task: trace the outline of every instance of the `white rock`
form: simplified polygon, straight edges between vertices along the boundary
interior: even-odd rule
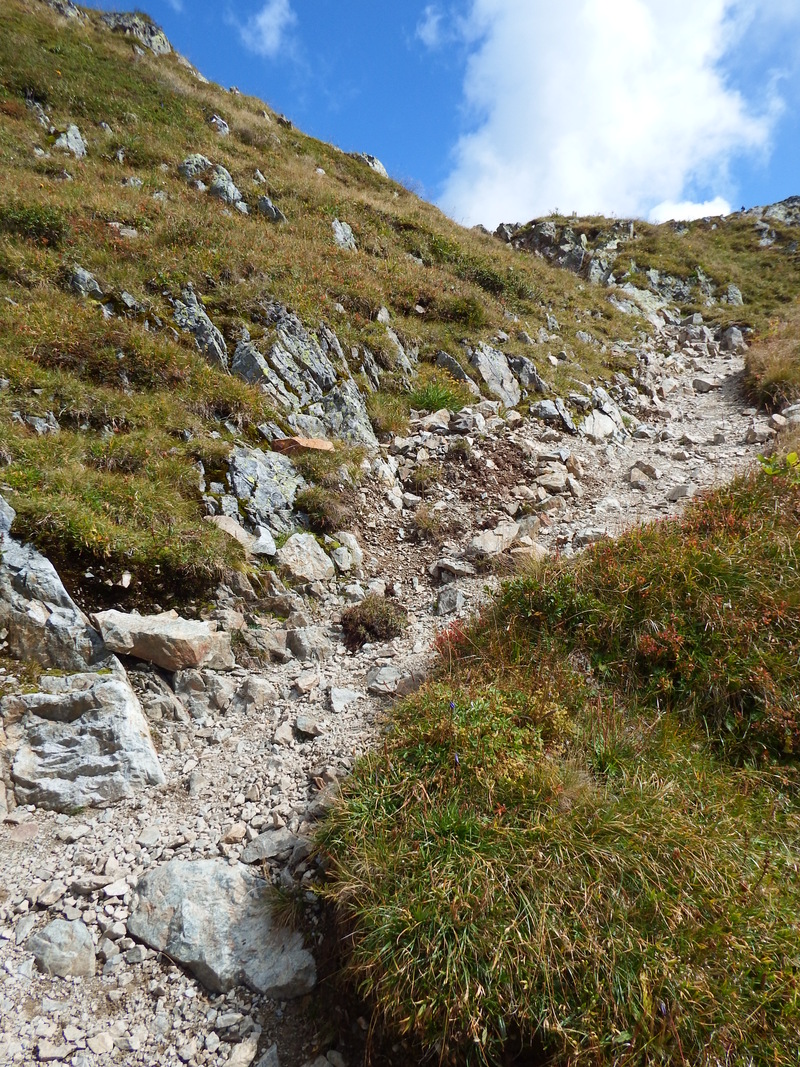
[[[205,665],[217,669],[229,669],[236,665],[230,647],[230,634],[217,631],[215,623],[182,619],[173,611],[147,616],[143,616],[111,610],[96,614],[94,617],[108,650],[151,662],[169,671],[173,671]]]
[[[311,534],[293,534],[276,554],[276,561],[279,567],[288,572],[295,578],[308,582],[329,580],[335,576],[335,569],[333,563]]]

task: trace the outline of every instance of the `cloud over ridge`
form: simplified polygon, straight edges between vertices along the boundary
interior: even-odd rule
[[[577,0],[555,5],[545,0],[472,0],[465,29],[472,42],[464,83],[465,102],[474,118],[472,131],[460,137],[454,152],[454,164],[438,202],[445,211],[465,224],[519,221],[552,211],[646,216],[672,210],[702,212],[710,202],[723,206],[730,162],[738,153],[766,153],[781,103],[774,88],[754,104],[726,78],[724,60],[754,17],[793,17],[783,0],[671,0]]]
[[[286,33],[297,20],[289,0],[266,0],[261,9],[243,23],[237,23],[240,36],[244,45],[251,51],[266,58],[272,58],[278,54],[285,42]]]

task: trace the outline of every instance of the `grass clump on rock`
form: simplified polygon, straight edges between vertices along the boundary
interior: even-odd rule
[[[406,615],[399,606],[381,595],[370,593],[360,602],[346,609],[342,614],[342,625],[346,643],[350,649],[357,649],[367,642],[387,641],[402,634],[407,622]]]
[[[437,639],[444,661],[437,680],[398,707],[384,749],[361,762],[322,834],[332,862],[330,892],[352,937],[352,976],[373,1002],[390,1032],[408,1035],[449,1063],[500,1064],[522,1049],[530,1062],[563,1065],[794,1065],[800,1041],[797,918],[800,903],[798,770],[791,757],[800,721],[800,543],[800,487],[787,476],[761,474],[713,494],[690,507],[685,518],[635,530],[570,562],[548,561],[540,575],[513,581],[473,625],[454,624]]]

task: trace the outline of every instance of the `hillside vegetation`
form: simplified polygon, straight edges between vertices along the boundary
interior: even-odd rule
[[[0,11],[0,159],[6,179],[0,196],[0,323],[4,388],[0,396],[0,448],[18,516],[16,529],[52,555],[74,589],[85,587],[96,598],[126,570],[134,576],[126,597],[163,601],[199,594],[244,562],[237,546],[202,519],[196,462],[201,460],[210,479],[219,478],[233,437],[261,441],[256,427],[277,417],[265,393],[215,367],[200,355],[191,336],[174,331],[172,302],[190,282],[228,343],[235,345],[245,325],[256,342],[265,332],[263,301],[284,303],[312,330],[323,320],[334,328],[355,374],[360,373],[366,345],[387,373],[369,408],[379,428],[401,426],[410,404],[400,375],[394,373],[395,350],[376,314],[385,306],[400,342],[426,362],[442,349],[463,360],[461,339],[488,339],[514,316],[534,335],[550,309],[564,320],[563,335],[591,375],[605,358],[574,336],[587,321],[600,341],[632,337],[635,324],[595,291],[553,267],[516,256],[488,235],[465,230],[364,162],[292,129],[259,101],[202,82],[173,54],[156,56],[103,26],[96,11],[65,21],[40,0],[8,0]],[[188,185],[177,169],[184,157],[198,152],[229,170],[251,211],[248,217]],[[93,273],[112,300],[113,316],[68,289],[74,263]],[[89,147],[81,160],[55,148],[56,134],[76,123]],[[337,249],[331,227],[336,217],[352,226],[359,251]],[[24,420],[52,413],[62,429],[57,439],[37,435]],[[273,225],[257,211],[257,199],[267,193],[288,219],[286,225]],[[229,124],[230,135],[221,137],[209,121],[217,113]],[[130,311],[119,300],[129,293],[138,307]]]
[[[800,400],[800,265],[792,203],[765,220],[760,212],[675,226],[553,216],[496,236],[462,228],[362,159],[304,135],[262,102],[207,82],[174,52],[158,55],[104,24],[98,11],[63,20],[46,0],[3,0],[0,23],[0,491],[17,512],[12,535],[42,548],[86,608],[178,606],[189,616],[213,604],[218,583],[267,568],[207,519],[210,493],[219,502],[234,448],[269,448],[318,418],[305,401],[294,412],[218,358],[249,339],[266,350],[281,320],[314,338],[342,384],[352,385],[379,438],[407,432],[411,411],[458,410],[475,400],[465,346],[486,342],[529,359],[576,416],[592,407],[588,394],[631,385],[613,377],[656,351],[646,335],[659,314],[671,322],[673,359],[683,315],[697,315],[720,331],[738,326],[750,341],[745,389],[772,413]],[[382,748],[358,763],[319,836],[319,855],[353,986],[375,1011],[373,1033],[423,1062],[615,1067],[789,1067],[800,1063],[800,799],[800,464],[787,437],[759,471],[691,502],[684,515],[601,542],[570,560],[553,557],[506,583],[477,619],[438,632],[438,666],[423,688],[393,708]],[[364,468],[379,452],[351,436],[345,419],[338,441],[293,459],[306,482],[287,506],[291,521],[325,535],[343,529]],[[376,646],[412,627],[388,591],[335,612],[349,650]],[[415,444],[407,482],[421,505],[390,550],[446,525],[451,516],[420,498],[439,475]],[[228,171],[241,199],[225,202],[184,176],[180,165],[197,153]],[[502,467],[471,465],[467,431],[452,438],[451,478],[497,484]],[[186,325],[189,307],[208,317],[203,344]],[[73,125],[87,144],[85,156],[58,146]],[[336,245],[336,220],[351,227],[356,248]],[[501,507],[476,485],[475,514]],[[659,413],[669,401],[653,388],[647,399]],[[306,897],[282,897],[287,914]]]

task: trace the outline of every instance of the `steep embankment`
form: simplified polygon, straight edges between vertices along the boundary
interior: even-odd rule
[[[544,559],[570,557],[641,520],[679,514],[691,497],[744,471],[784,426],[781,415],[747,406],[740,387],[767,365],[789,368],[771,395],[792,422],[794,355],[790,321],[757,351],[745,341],[800,292],[792,203],[735,221],[627,231],[610,273],[595,279],[586,250],[614,223],[551,219],[553,241],[536,256],[455,224],[384,175],[379,163],[307,138],[260,102],[207,83],[144,16],[102,17],[63,0],[9,0],[0,12],[0,156],[7,179],[0,197],[0,622],[2,626],[0,952],[7,977],[0,995],[0,1060],[192,1064],[285,1067],[359,1060],[368,1025],[345,1001],[339,974],[340,937],[315,893],[325,881],[356,925],[357,967],[389,1028],[385,1062],[409,1062],[420,1039],[455,1057],[474,1044],[501,1056],[504,1028],[524,1044],[546,1019],[555,1051],[582,1050],[578,1026],[608,1027],[584,1047],[608,1064],[638,1049],[657,990],[647,965],[613,968],[624,936],[639,937],[645,957],[665,943],[663,926],[609,922],[608,982],[639,983],[631,1037],[623,1008],[609,1012],[599,978],[595,1008],[570,1006],[571,1022],[543,999],[553,964],[519,939],[515,967],[543,975],[521,1014],[513,981],[471,1000],[493,965],[477,952],[478,985],[462,988],[441,956],[478,900],[483,948],[505,945],[492,916],[511,917],[488,876],[479,895],[455,902],[475,830],[450,816],[503,821],[506,765],[552,769],[560,811],[612,810],[618,792],[639,821],[623,844],[655,877],[640,890],[656,909],[664,848],[687,848],[699,870],[690,816],[668,829],[693,775],[702,780],[694,799],[730,830],[730,853],[705,853],[725,874],[689,908],[730,914],[734,952],[744,922],[774,924],[773,956],[794,897],[741,908],[731,895],[737,878],[772,891],[773,853],[791,868],[792,778],[734,772],[681,724],[651,743],[659,711],[630,702],[637,675],[616,680],[620,648],[599,663],[599,679],[562,669],[566,656],[583,670],[598,649],[560,634],[550,651],[519,633],[513,596],[471,630],[467,621],[505,574],[537,574]],[[430,944],[399,932],[391,946],[364,937],[392,881],[392,908],[429,926]],[[447,792],[473,735],[491,808],[467,812],[476,796]],[[434,724],[408,761],[408,712],[385,734],[390,699],[423,688],[415,706]],[[672,992],[660,1036],[689,1033],[699,1049],[712,1012],[695,1016]],[[386,758],[360,767],[321,856],[312,850],[319,823],[361,757],[377,748]],[[598,738],[584,712],[596,700],[631,711],[630,729],[613,713]],[[400,815],[413,809],[438,820],[423,849]],[[705,1006],[719,993],[718,955],[698,964]],[[418,907],[417,859],[435,888],[446,852],[441,894]],[[453,745],[438,711],[473,709]],[[533,728],[505,750],[508,707]],[[732,1008],[756,1019],[758,973]],[[455,661],[451,678],[429,687],[437,649]],[[728,1016],[715,1053],[745,1048]],[[619,272],[632,240],[649,274]],[[785,528],[775,529],[773,564],[782,575]],[[756,834],[766,806],[778,816],[774,836]],[[518,656],[543,663],[541,678],[519,674]],[[486,761],[486,724],[498,732],[497,762]],[[555,562],[546,580],[569,584],[569,563]],[[666,751],[673,742],[687,776],[672,775]],[[476,702],[475,687],[501,693],[497,706]],[[518,795],[520,819],[532,819],[528,787]],[[633,803],[637,788],[651,810],[646,824]],[[711,935],[686,918],[687,942]],[[390,1047],[398,1031],[411,1034],[413,1048]],[[394,806],[379,813],[386,773]],[[714,284],[700,299],[698,262]],[[772,1006],[777,967],[763,973]],[[463,632],[476,644],[459,667]],[[393,850],[410,877],[394,881]],[[771,1046],[793,1030],[789,1012]],[[766,634],[776,619],[758,604]]]

